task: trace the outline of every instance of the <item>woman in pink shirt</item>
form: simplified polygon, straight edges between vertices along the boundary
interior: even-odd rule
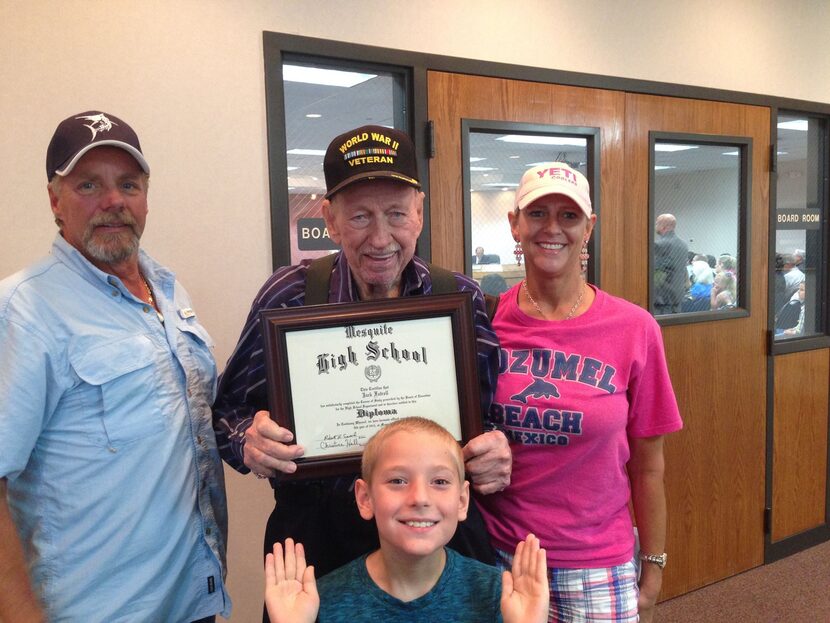
[[[595,223],[587,178],[565,163],[549,163],[529,169],[522,178],[509,219],[511,230],[526,259],[526,279],[503,294],[492,323],[501,343],[500,375],[489,421],[509,437],[513,454],[512,483],[503,492],[478,498],[500,562],[509,568],[509,554],[522,535],[534,532],[547,552],[551,584],[551,621],[651,621],[665,563],[666,507],[664,485],[663,436],[683,427],[666,366],[660,328],[647,311],[586,283],[587,244]],[[629,505],[632,501],[641,547],[638,557]],[[636,578],[642,560],[642,577]]]

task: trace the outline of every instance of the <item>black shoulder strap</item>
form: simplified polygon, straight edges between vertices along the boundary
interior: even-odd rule
[[[432,294],[447,294],[457,292],[457,282],[453,273],[450,271],[434,264],[428,264],[432,286]]]
[[[323,304],[328,302],[328,298],[331,274],[337,253],[316,259],[310,263],[306,276],[305,293],[305,305]],[[445,294],[457,292],[457,284],[454,274],[448,270],[433,264],[428,265],[432,285],[432,294]]]
[[[500,300],[500,296],[495,295],[485,294],[485,304],[487,312],[488,317],[492,323],[492,321],[494,319]]]
[[[317,259],[311,262],[306,275],[305,294],[305,305],[323,304],[328,302],[329,289],[331,274],[337,254],[333,253]]]

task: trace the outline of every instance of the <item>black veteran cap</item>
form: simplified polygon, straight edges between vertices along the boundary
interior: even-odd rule
[[[51,180],[54,175],[67,176],[83,155],[93,148],[103,146],[114,146],[125,150],[135,158],[145,173],[149,174],[149,167],[143,155],[137,135],[129,125],[113,115],[99,111],[88,111],[67,118],[58,125],[48,147],[46,163],[47,179]]]
[[[329,145],[324,158],[324,169],[327,191],[325,197],[329,199],[336,192],[357,181],[381,178],[396,180],[420,189],[414,146],[409,136],[402,131],[381,126],[367,125],[339,135]]]

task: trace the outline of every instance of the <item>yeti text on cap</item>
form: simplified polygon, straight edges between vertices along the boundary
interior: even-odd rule
[[[550,175],[551,178],[565,181],[577,187],[578,183],[575,173],[571,170],[558,167],[552,167],[538,171],[537,172],[538,178],[544,178],[545,175]]]

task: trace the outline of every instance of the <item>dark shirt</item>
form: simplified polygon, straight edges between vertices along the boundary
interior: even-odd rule
[[[500,608],[501,580],[499,569],[462,556],[450,549],[445,549],[447,557],[445,567],[437,583],[428,593],[412,601],[404,602],[383,591],[370,577],[366,568],[366,557],[361,557],[323,577],[319,581],[320,608],[318,623],[352,623],[358,621],[382,621],[386,623],[436,622],[447,623],[486,622],[501,623],[502,619]]]
[[[494,254],[484,254],[480,257],[473,255],[472,258],[472,264],[475,265],[492,264],[496,264],[500,263],[500,259],[498,255]]]
[[[685,242],[677,237],[673,231],[657,237],[655,242],[654,270],[655,288],[655,306],[659,308],[669,306],[673,307],[678,306],[683,300],[685,294],[687,273],[686,268],[688,260],[688,248]]]

